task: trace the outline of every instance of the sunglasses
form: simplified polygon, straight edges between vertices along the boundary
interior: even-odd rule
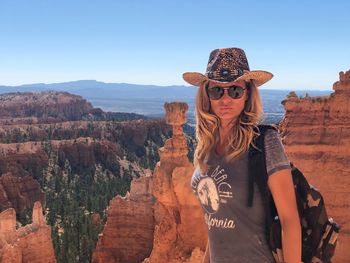
[[[209,88],[207,86],[207,93],[210,99],[215,100],[219,100],[224,94],[224,90],[228,90],[228,92],[229,96],[233,99],[238,99],[242,97],[246,88],[236,85],[232,85],[234,86],[226,87],[216,86]]]

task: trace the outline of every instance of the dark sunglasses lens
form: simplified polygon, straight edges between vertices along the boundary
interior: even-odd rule
[[[208,96],[212,99],[216,100],[221,98],[224,92],[223,88],[221,87],[212,87],[214,88],[209,88],[208,91]]]
[[[242,87],[238,86],[231,86],[228,91],[230,97],[234,98],[232,99],[237,99],[241,98],[244,93],[244,89]]]
[[[230,97],[234,99],[238,99],[241,98],[244,93],[244,88],[241,87],[241,86],[233,85],[235,86],[230,86],[228,89],[228,93]],[[208,97],[209,95],[210,99],[217,100],[221,98],[223,96],[224,92],[224,88],[219,86],[217,86],[208,89]]]

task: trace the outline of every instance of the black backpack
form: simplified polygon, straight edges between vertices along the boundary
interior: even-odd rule
[[[331,259],[334,254],[337,243],[337,239],[340,227],[332,218],[328,218],[322,195],[316,188],[309,184],[303,174],[290,162],[292,168],[291,173],[292,173],[302,232],[302,261],[305,263],[331,263]],[[259,125],[260,136],[255,138],[254,142],[258,149],[250,146],[249,153],[249,175],[248,206],[253,206],[254,183],[257,185],[262,196],[264,207],[266,214],[266,224],[265,229],[266,238],[275,260],[277,263],[284,262],[283,257],[282,248],[281,227],[276,208],[270,191],[267,184],[268,175],[266,169],[264,145],[264,134],[267,129],[273,129],[278,130],[276,126],[270,125]]]

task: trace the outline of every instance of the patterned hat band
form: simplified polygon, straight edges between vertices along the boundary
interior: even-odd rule
[[[239,77],[243,75],[246,71],[241,68],[235,67],[230,68],[232,69],[222,69],[214,71],[209,71],[205,74],[208,78],[208,79],[220,81],[224,82],[228,82],[236,80]]]

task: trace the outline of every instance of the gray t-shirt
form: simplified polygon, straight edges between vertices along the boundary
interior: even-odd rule
[[[198,198],[201,204],[208,229],[210,259],[210,263],[229,263],[238,262],[242,263],[247,262],[272,263],[274,260],[264,236],[265,217],[262,200],[257,186],[254,187],[254,196],[253,207],[247,207],[248,173],[248,151],[232,163],[226,163],[222,157],[213,152],[207,162],[211,167],[207,174],[200,174],[197,168],[192,177],[191,184],[192,190]],[[291,168],[279,135],[275,130],[270,129],[266,131],[265,145],[267,172],[269,176],[278,171]]]

